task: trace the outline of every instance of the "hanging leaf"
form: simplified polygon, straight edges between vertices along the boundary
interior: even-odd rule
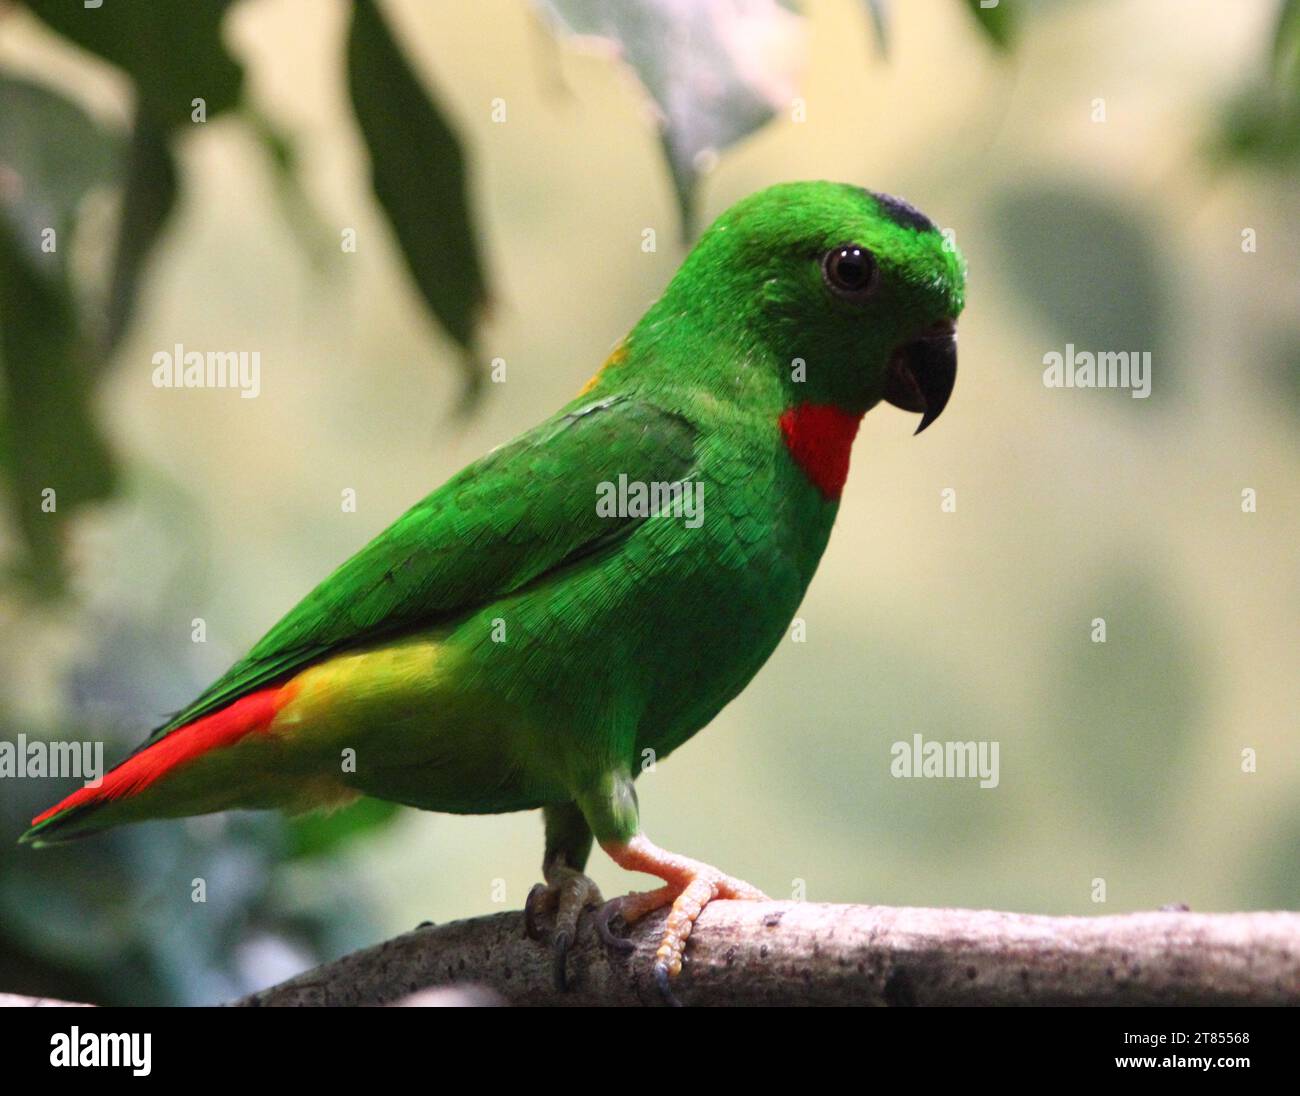
[[[177,191],[176,167],[166,141],[179,128],[193,126],[196,109],[206,121],[238,105],[244,80],[241,67],[224,48],[220,27],[231,0],[192,0],[185,4],[160,4],[146,0],[113,0],[96,9],[54,0],[26,0],[27,6],[56,31],[83,48],[124,70],[133,82],[137,97],[133,138],[127,166],[103,346],[105,358],[119,343],[131,318],[142,271],[174,205]]]
[[[1018,27],[1019,13],[1015,6],[1015,0],[963,0],[990,41],[999,49],[1006,50],[1011,46]]]
[[[372,0],[356,0],[347,46],[348,80],[353,109],[370,155],[373,190],[395,234],[403,256],[429,308],[447,332],[465,351],[465,404],[472,402],[484,380],[472,357],[475,329],[487,294],[470,213],[464,160],[458,137],[419,82]]]
[[[27,6],[51,27],[76,44],[124,70],[134,81],[142,111],[164,128],[190,122],[193,99],[203,98],[208,118],[237,105],[242,85],[242,70],[224,49],[220,26],[231,0],[188,0],[184,3],[160,3],[155,0],[109,0],[97,9],[67,0],[25,0]]]
[[[62,584],[60,529],[80,505],[108,496],[113,480],[109,452],[92,414],[92,362],[79,335],[71,291],[62,264],[36,261],[7,224],[0,224],[0,367],[4,387],[3,472],[8,484],[11,504],[28,551],[29,565],[19,567],[20,574],[44,593],[56,593]]]
[[[706,5],[689,0],[628,0],[612,5],[593,0],[536,0],[543,11],[562,33],[600,39],[613,48],[631,68],[655,107],[687,239],[695,234],[695,192],[697,179],[720,153],[765,124],[780,110],[788,110],[796,96],[805,61],[806,31],[803,16],[777,0],[720,0]]]
[[[144,264],[161,234],[177,196],[177,170],[165,133],[146,115],[137,110],[127,165],[109,298],[104,358],[116,347],[130,322]]]
[[[79,329],[67,262],[78,208],[87,191],[112,180],[120,157],[120,142],[65,99],[35,85],[0,77],[0,382],[4,398],[0,427],[0,472],[28,554],[18,571],[43,593],[57,592],[61,585],[60,530],[82,504],[107,496],[112,484],[111,455],[92,414],[93,358]]]

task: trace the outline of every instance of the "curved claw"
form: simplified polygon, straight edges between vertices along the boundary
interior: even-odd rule
[[[537,883],[531,889],[524,904],[524,930],[526,939],[541,940],[544,934],[538,922],[538,914],[550,893],[546,883]]]
[[[628,954],[636,949],[635,942],[630,939],[614,935],[610,926],[610,922],[621,910],[622,898],[617,898],[607,902],[595,912],[595,926],[602,943],[611,950]]]
[[[567,956],[571,942],[568,932],[559,931],[554,934],[552,941],[553,957],[553,977],[556,988],[559,992],[566,992],[568,988],[567,967]]]
[[[560,992],[566,991],[571,983],[567,971],[567,958],[577,937],[582,910],[604,902],[594,883],[580,872],[563,865],[551,865],[547,872],[547,882],[534,885],[529,893],[524,906],[524,933],[527,938],[541,942],[549,935],[552,954],[552,971],[554,984]],[[542,914],[554,913],[554,922],[548,934],[541,923]]]
[[[668,1007],[683,1007],[682,1003],[673,992],[671,986],[671,978],[667,964],[658,960],[654,965],[653,971],[656,984]]]

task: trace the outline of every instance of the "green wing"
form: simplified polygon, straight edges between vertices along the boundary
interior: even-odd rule
[[[420,502],[320,584],[266,634],[241,661],[148,739],[141,749],[174,730],[337,651],[389,635],[431,626],[508,594],[564,565],[620,542],[644,519],[598,516],[596,484],[626,475],[630,481],[671,482],[687,477],[694,464],[695,429],[684,418],[622,395],[576,406],[473,463]]]

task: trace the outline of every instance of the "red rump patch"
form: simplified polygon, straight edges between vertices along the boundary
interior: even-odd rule
[[[785,444],[793,459],[827,499],[836,500],[840,497],[848,472],[851,449],[864,413],[850,413],[831,405],[805,403],[782,412],[779,424]]]
[[[250,694],[220,710],[197,720],[169,734],[153,745],[124,761],[109,772],[99,787],[82,787],[32,820],[32,825],[38,825],[54,815],[75,807],[132,796],[139,793],[170,771],[211,750],[233,745],[248,734],[266,732],[276,714],[291,694],[284,688],[271,688]]]

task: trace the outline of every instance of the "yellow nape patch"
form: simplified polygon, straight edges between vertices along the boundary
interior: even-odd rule
[[[597,372],[584,385],[577,394],[580,397],[587,395],[599,382],[606,372],[608,370],[623,363],[627,357],[626,341],[622,341],[613,350]]]

